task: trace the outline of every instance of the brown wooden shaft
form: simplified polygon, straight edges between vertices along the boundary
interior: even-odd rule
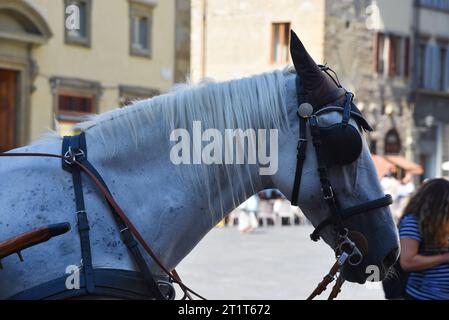
[[[41,227],[17,236],[0,243],[0,260],[12,254],[17,253],[25,249],[30,247],[47,241],[53,237],[64,233],[70,230],[70,226],[67,222],[62,224],[58,224]]]
[[[43,227],[20,235],[1,243],[0,244],[0,259],[22,250],[50,239],[50,234],[47,228]]]

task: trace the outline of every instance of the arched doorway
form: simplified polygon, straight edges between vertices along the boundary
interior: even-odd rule
[[[384,153],[387,155],[396,155],[400,153],[402,149],[401,140],[399,135],[396,129],[392,129],[387,132],[387,133],[385,137],[384,148]]]
[[[32,85],[37,68],[32,58],[31,51],[33,47],[45,44],[52,35],[49,26],[40,14],[26,2],[21,0],[0,0],[0,151],[5,151],[27,142],[29,135],[29,103]]]

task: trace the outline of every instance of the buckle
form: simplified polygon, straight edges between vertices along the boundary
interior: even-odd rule
[[[324,199],[325,200],[329,200],[335,197],[334,196],[332,185],[331,187],[330,185],[325,188],[322,188],[322,192]]]
[[[74,162],[79,160],[85,157],[85,154],[83,150],[79,149],[78,149],[74,152],[71,147],[70,145],[67,151],[64,155],[64,162],[70,166],[74,164]]]
[[[124,234],[122,233],[126,231],[130,229],[127,227],[124,228],[119,231],[120,234]]]
[[[309,125],[313,127],[317,127],[318,125],[318,120],[316,115],[313,115],[308,118]]]
[[[86,231],[90,230],[90,227],[88,223],[87,216],[87,212],[84,210],[79,210],[81,211],[77,211],[75,216],[76,218],[76,222],[78,229],[78,231]],[[85,224],[83,227],[80,227],[80,215],[84,215],[84,216],[83,220],[86,220],[81,222]]]
[[[162,280],[157,280],[156,282],[159,289],[163,295],[167,300],[174,300],[175,296],[175,290],[172,284],[168,279],[168,281]]]
[[[298,141],[297,146],[297,150],[299,151],[303,145],[303,143],[307,143],[307,139],[300,138]]]

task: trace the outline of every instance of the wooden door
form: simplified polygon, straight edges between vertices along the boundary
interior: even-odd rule
[[[17,83],[17,72],[8,70],[0,69],[0,153],[15,148],[16,123],[16,105]]]

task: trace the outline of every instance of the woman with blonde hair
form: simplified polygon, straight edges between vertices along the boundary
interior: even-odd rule
[[[406,299],[431,300],[449,300],[449,181],[444,179],[433,179],[424,183],[411,198],[404,210],[404,214],[399,223],[399,230],[401,245],[400,265],[404,271],[409,273],[406,286]]]

